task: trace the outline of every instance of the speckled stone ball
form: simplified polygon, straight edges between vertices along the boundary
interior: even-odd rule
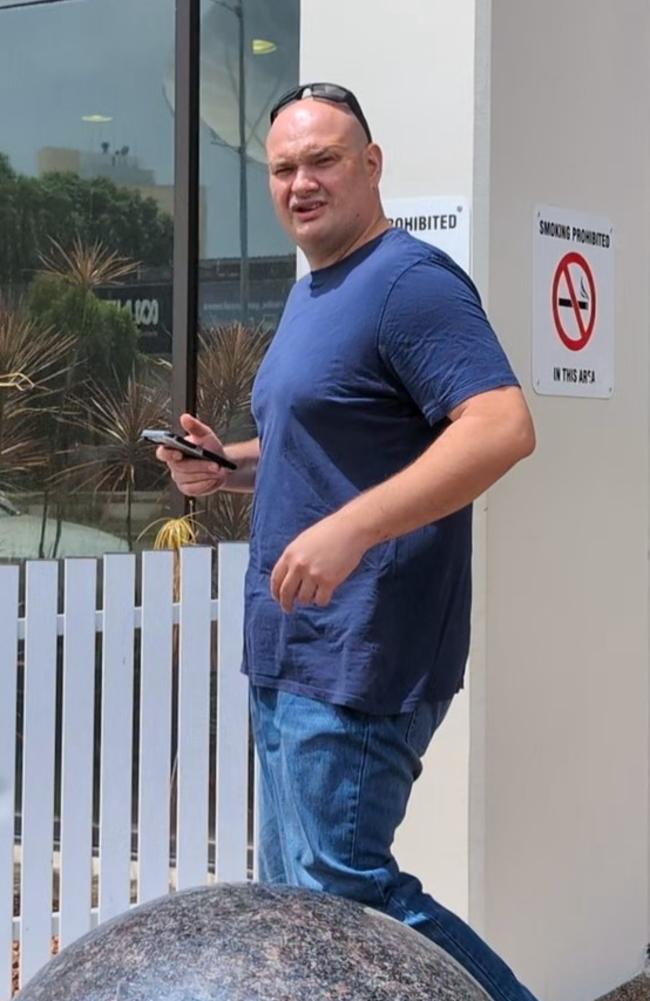
[[[418,933],[363,906],[323,893],[257,884],[221,884],[214,887],[191,889],[144,904],[106,923],[67,947],[38,973],[16,997],[22,1001],[482,1001],[489,996],[453,959]]]

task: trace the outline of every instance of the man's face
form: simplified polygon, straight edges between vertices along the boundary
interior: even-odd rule
[[[306,99],[290,105],[280,113],[270,130],[267,141],[271,193],[278,218],[285,229],[316,267],[346,251],[368,228],[376,218],[379,207],[378,185],[381,173],[381,152],[375,144],[369,144],[363,128],[354,116],[343,107],[326,101]]]

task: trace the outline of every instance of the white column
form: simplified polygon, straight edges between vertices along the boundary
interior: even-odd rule
[[[487,548],[487,602],[484,910],[486,932],[545,1000],[591,1001],[640,971],[648,938],[648,272],[648,5],[637,0],[547,0],[540,4],[493,0],[491,129],[490,302],[492,317],[522,378],[535,415],[539,440],[538,453],[489,493]],[[615,391],[611,401],[537,396],[531,386],[533,207],[537,202],[609,217],[615,233],[616,359]]]
[[[511,0],[416,0],[400,6],[389,0],[330,1],[302,0],[302,80],[331,79],[355,89],[386,156],[384,196],[463,193],[473,202],[473,274],[534,411],[539,450],[476,505],[474,640],[471,662],[471,699],[462,697],[429,754],[397,847],[401,863],[419,874],[434,894],[471,920],[543,1000],[590,1001],[640,971],[648,938],[648,347],[648,84],[650,11],[642,0],[550,0],[540,5]],[[532,212],[538,202],[610,217],[616,234],[616,386],[611,401],[536,397],[531,382],[532,280]]]
[[[360,100],[374,136],[385,152],[385,169],[382,193],[385,198],[434,195],[465,195],[472,202],[474,173],[475,77],[475,13],[473,0],[409,0],[409,4],[397,4],[392,0],[329,0],[326,11],[321,0],[303,0],[301,8],[301,81],[326,80],[350,86]],[[397,838],[396,853],[402,867],[419,875],[428,890],[463,917],[468,914],[469,698],[466,690],[457,700],[427,755],[423,774],[415,786],[408,816]],[[475,565],[475,652],[471,658],[481,661],[483,563],[479,552]],[[477,505],[477,520],[480,526],[483,505]]]

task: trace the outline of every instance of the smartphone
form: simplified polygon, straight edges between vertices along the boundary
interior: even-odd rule
[[[232,470],[237,469],[237,465],[224,456],[192,443],[182,436],[169,430],[151,429],[144,429],[141,434],[141,438],[158,445],[177,450],[183,454],[193,458],[214,462],[225,468]]]

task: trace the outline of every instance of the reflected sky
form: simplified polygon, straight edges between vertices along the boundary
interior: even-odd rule
[[[66,2],[0,11],[0,150],[7,153],[14,168],[22,173],[37,174],[37,150],[49,146],[99,152],[103,142],[117,149],[127,146],[142,168],[153,170],[156,184],[173,184],[173,116],[163,88],[173,62],[174,0],[66,0]],[[210,129],[201,126],[201,183],[207,191],[206,257],[239,255],[238,212],[239,159],[236,153],[218,143]],[[252,256],[285,253],[292,249],[274,218],[267,191],[266,167],[254,162],[248,166],[250,252]],[[298,0],[276,0],[278,15],[276,33],[284,38],[284,72],[291,76],[298,66]],[[101,116],[111,121],[83,121],[84,116]],[[213,5],[212,0],[204,0],[204,17]],[[263,30],[267,34],[275,30],[266,20]],[[292,57],[287,71],[286,49]]]

